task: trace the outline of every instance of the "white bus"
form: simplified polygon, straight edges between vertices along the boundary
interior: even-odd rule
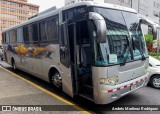
[[[37,15],[23,23],[3,31],[3,42],[5,57],[5,61],[11,65],[12,65],[14,70],[20,69],[46,81],[54,85],[58,88],[63,90],[67,94],[72,97],[76,95],[84,97],[92,101],[97,104],[108,104],[144,86],[148,80],[148,74],[147,70],[148,66],[148,58],[145,41],[140,26],[143,21],[139,20],[136,11],[132,9],[111,4],[98,4],[94,2],[78,2],[73,4],[67,5],[59,9],[44,12]]]

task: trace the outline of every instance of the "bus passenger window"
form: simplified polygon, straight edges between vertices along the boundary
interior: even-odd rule
[[[6,34],[6,43],[9,43],[10,41],[10,35],[8,31]]]
[[[28,25],[28,32],[29,42],[32,42],[32,38],[33,40],[32,36],[33,28],[32,30],[32,25]]]
[[[23,29],[24,28],[18,28],[17,31],[17,42],[24,42]]]
[[[24,41],[27,42],[29,41],[28,31],[28,27],[26,25],[25,27],[24,25],[23,30]]]
[[[47,32],[48,40],[58,40],[58,25],[57,27],[58,23],[58,22],[56,18],[52,18],[54,19],[49,19],[47,22]]]
[[[2,42],[5,43],[6,43],[6,33],[3,33],[2,36]]]
[[[46,28],[46,22],[44,21],[40,23],[40,37],[41,41],[47,41],[47,37]]]
[[[12,30],[11,32],[10,30],[10,35],[11,39],[10,39],[12,43],[15,43],[17,40],[17,30]]]
[[[38,41],[38,27],[37,23],[32,25],[33,31],[32,36],[33,34],[33,39],[34,43],[36,41]]]

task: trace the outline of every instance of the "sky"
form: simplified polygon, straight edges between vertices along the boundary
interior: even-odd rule
[[[40,6],[40,11],[39,9],[40,12],[45,10],[51,7],[56,6],[58,8],[64,5],[64,0],[28,0],[28,3],[32,3]]]

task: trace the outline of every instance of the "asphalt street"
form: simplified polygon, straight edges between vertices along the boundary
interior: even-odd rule
[[[147,86],[133,92],[126,96],[125,96],[118,100],[110,104],[104,105],[97,105],[92,102],[80,97],[72,98],[65,94],[65,93],[58,91],[53,87],[48,84],[48,83],[37,78],[33,76],[22,71],[18,71],[17,74],[26,79],[47,90],[69,101],[75,104],[84,109],[88,110],[92,113],[107,114],[146,114],[160,114],[160,112],[140,111],[104,111],[111,105],[160,105],[160,91],[159,89],[155,89],[150,86]],[[40,103],[41,105],[44,104],[51,104],[54,102],[55,105],[57,100],[57,103],[62,103],[63,105],[63,103],[48,95],[44,95],[46,94],[40,91],[34,90],[36,88],[32,87],[29,87],[32,85],[23,85],[23,83],[21,82],[23,86],[22,85],[22,89],[24,86],[24,92],[26,88],[32,88],[31,91],[27,91],[25,95],[25,97],[23,97],[17,101],[12,103],[14,104],[23,102],[23,103],[21,104],[26,104],[26,103],[32,105],[33,103],[33,102],[32,98],[36,98],[37,95],[42,98],[40,101],[41,102],[37,101],[37,102],[33,104]],[[10,66],[4,62],[0,61],[0,65],[5,68],[11,71],[13,71],[12,70],[11,66]],[[8,100],[9,102],[9,99],[3,99],[0,98],[0,104],[6,104],[6,101]],[[36,93],[32,96],[28,96],[30,92],[33,92]],[[10,99],[14,99],[18,97],[17,96],[14,96]],[[24,101],[23,98],[28,99],[25,103]],[[18,80],[20,80],[15,78],[16,79],[12,81]],[[0,76],[2,72],[0,70]],[[15,85],[16,88],[16,82],[14,85]],[[44,101],[45,103],[42,102]],[[0,78],[1,80],[1,76]],[[10,87],[9,85],[8,87]],[[74,113],[73,111],[72,113]],[[75,113],[77,113],[76,111]]]

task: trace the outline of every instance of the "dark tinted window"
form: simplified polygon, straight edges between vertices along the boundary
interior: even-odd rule
[[[47,29],[46,22],[44,21],[42,22],[40,22],[40,37],[41,41],[47,41],[47,37],[46,30]]]
[[[86,7],[84,6],[79,7],[73,8],[69,10],[63,12],[63,21],[68,21],[66,22],[71,23],[75,21],[82,20],[86,19]]]
[[[10,42],[15,43],[17,40],[17,30],[11,30],[10,33]]]
[[[36,23],[32,25],[33,31],[33,35],[32,33],[33,37],[33,41],[38,41],[38,24]]]
[[[86,20],[82,21],[80,21],[76,23],[76,31],[77,35],[76,33],[77,38],[77,42],[80,43],[84,43],[82,44],[87,43],[91,42],[90,41],[89,36],[88,25]]]
[[[6,43],[6,33],[3,33],[2,36],[2,42],[5,43]]]
[[[6,32],[6,43],[9,43],[10,41],[10,36],[9,32]]]
[[[47,22],[47,32],[48,40],[58,40],[58,19],[56,18],[50,18],[52,19],[48,19]]]
[[[23,33],[24,41],[27,42],[29,41],[28,31],[28,27],[26,26],[24,26],[23,29]]]
[[[17,31],[17,42],[24,42],[23,30],[22,26],[21,28],[18,28]]]
[[[32,25],[28,25],[28,32],[29,42],[32,42],[33,40],[33,30]]]

